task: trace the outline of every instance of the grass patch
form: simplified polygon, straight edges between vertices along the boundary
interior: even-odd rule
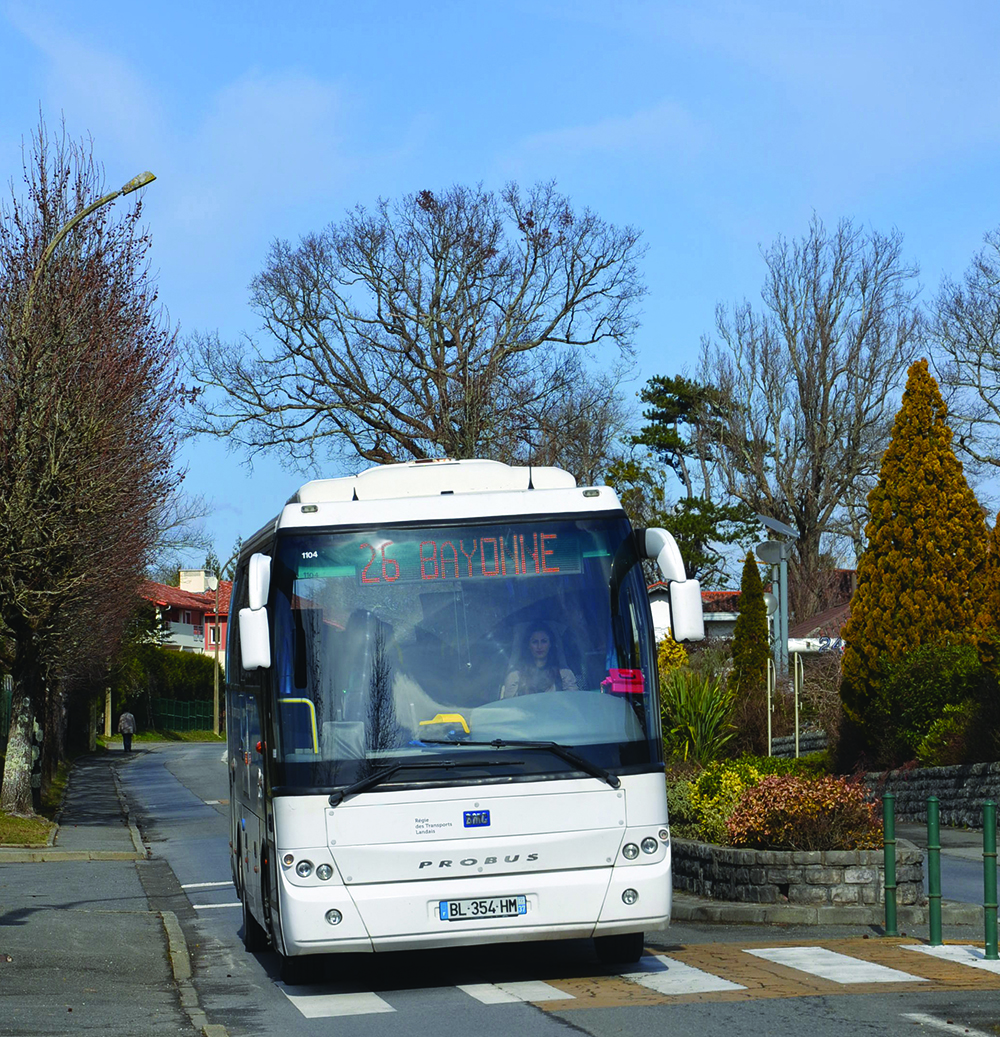
[[[0,813],[0,846],[18,846],[43,847],[47,845],[48,836],[53,826],[52,822],[45,818],[22,818]]]
[[[169,731],[146,730],[133,736],[133,748],[139,743],[172,742],[213,742],[224,744],[227,740],[225,734],[217,735],[210,730]],[[121,735],[117,735],[107,739],[102,736],[98,736],[98,745],[108,749],[120,751],[123,747]]]

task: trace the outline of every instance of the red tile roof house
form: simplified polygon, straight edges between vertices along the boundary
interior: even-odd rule
[[[706,638],[723,638],[732,636],[738,614],[739,590],[727,590],[723,591],[701,590]],[[648,589],[657,642],[665,636],[670,624],[667,584],[661,581],[650,585]]]
[[[840,634],[850,614],[850,599],[853,593],[855,576],[854,570],[835,570],[836,584],[831,591],[842,598],[841,602],[806,620],[791,625],[789,629],[789,651],[808,654],[844,649]],[[727,638],[732,636],[739,613],[740,590],[702,590],[702,597],[706,638],[720,637]],[[648,587],[656,637],[659,641],[669,629],[669,611],[666,583],[658,582]]]
[[[230,581],[219,581],[218,592],[208,587],[212,576],[205,570],[180,570],[180,588],[148,581],[140,589],[141,596],[155,606],[164,648],[175,650],[201,653],[215,658],[217,650],[220,666],[225,670],[225,649],[229,604],[232,585]]]

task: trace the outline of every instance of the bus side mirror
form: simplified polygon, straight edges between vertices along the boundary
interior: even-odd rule
[[[239,627],[242,669],[249,671],[270,667],[271,663],[268,616],[265,608],[243,608],[239,610]]]
[[[699,580],[688,580],[683,582],[672,582],[668,584],[670,614],[671,618],[671,635],[676,642],[703,640],[705,635],[702,601]]]
[[[705,639],[702,598],[699,581],[687,579],[680,550],[671,534],[662,528],[650,528],[643,531],[642,544],[646,557],[654,559],[667,585],[671,620],[671,635],[676,642]]]

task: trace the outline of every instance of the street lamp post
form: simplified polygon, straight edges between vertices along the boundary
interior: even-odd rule
[[[220,685],[219,681],[220,667],[219,663],[220,651],[219,593],[219,589],[221,577],[221,572],[225,572],[233,561],[238,557],[239,550],[220,568],[220,574],[213,574],[215,598],[214,633],[215,665],[214,670],[213,713],[213,733],[219,734],[220,718]]]
[[[79,222],[104,205],[123,195],[129,194],[153,181],[156,177],[151,172],[145,171],[125,183],[121,188],[98,199],[77,213],[60,228],[45,248],[34,270],[28,292],[22,317],[22,326],[26,335],[28,320],[31,313],[35,291],[44,268],[61,241]]]

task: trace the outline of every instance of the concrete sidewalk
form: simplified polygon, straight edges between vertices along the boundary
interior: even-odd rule
[[[981,862],[983,858],[983,830],[952,828],[941,826],[939,830],[941,852],[941,856]],[[927,843],[927,826],[923,824],[897,822],[895,827],[897,838],[906,839],[918,846],[926,855]]]
[[[109,751],[79,758],[73,765],[63,804],[56,818],[57,826],[46,848],[0,847],[0,864],[57,861],[104,860],[146,860],[147,853],[138,830],[130,820],[128,804],[119,784],[116,766],[123,762],[124,753]]]
[[[198,1013],[190,1009],[178,969],[188,957],[182,934],[171,912],[154,910],[147,895],[143,869],[153,868],[137,828],[130,821],[127,803],[119,788],[116,769],[132,761],[120,751],[83,756],[73,765],[52,845],[42,849],[0,848],[0,985],[4,1007],[0,1017],[0,1034],[60,1035],[81,1029],[110,1035],[185,1034],[220,1032],[221,1028],[205,1027]]]

